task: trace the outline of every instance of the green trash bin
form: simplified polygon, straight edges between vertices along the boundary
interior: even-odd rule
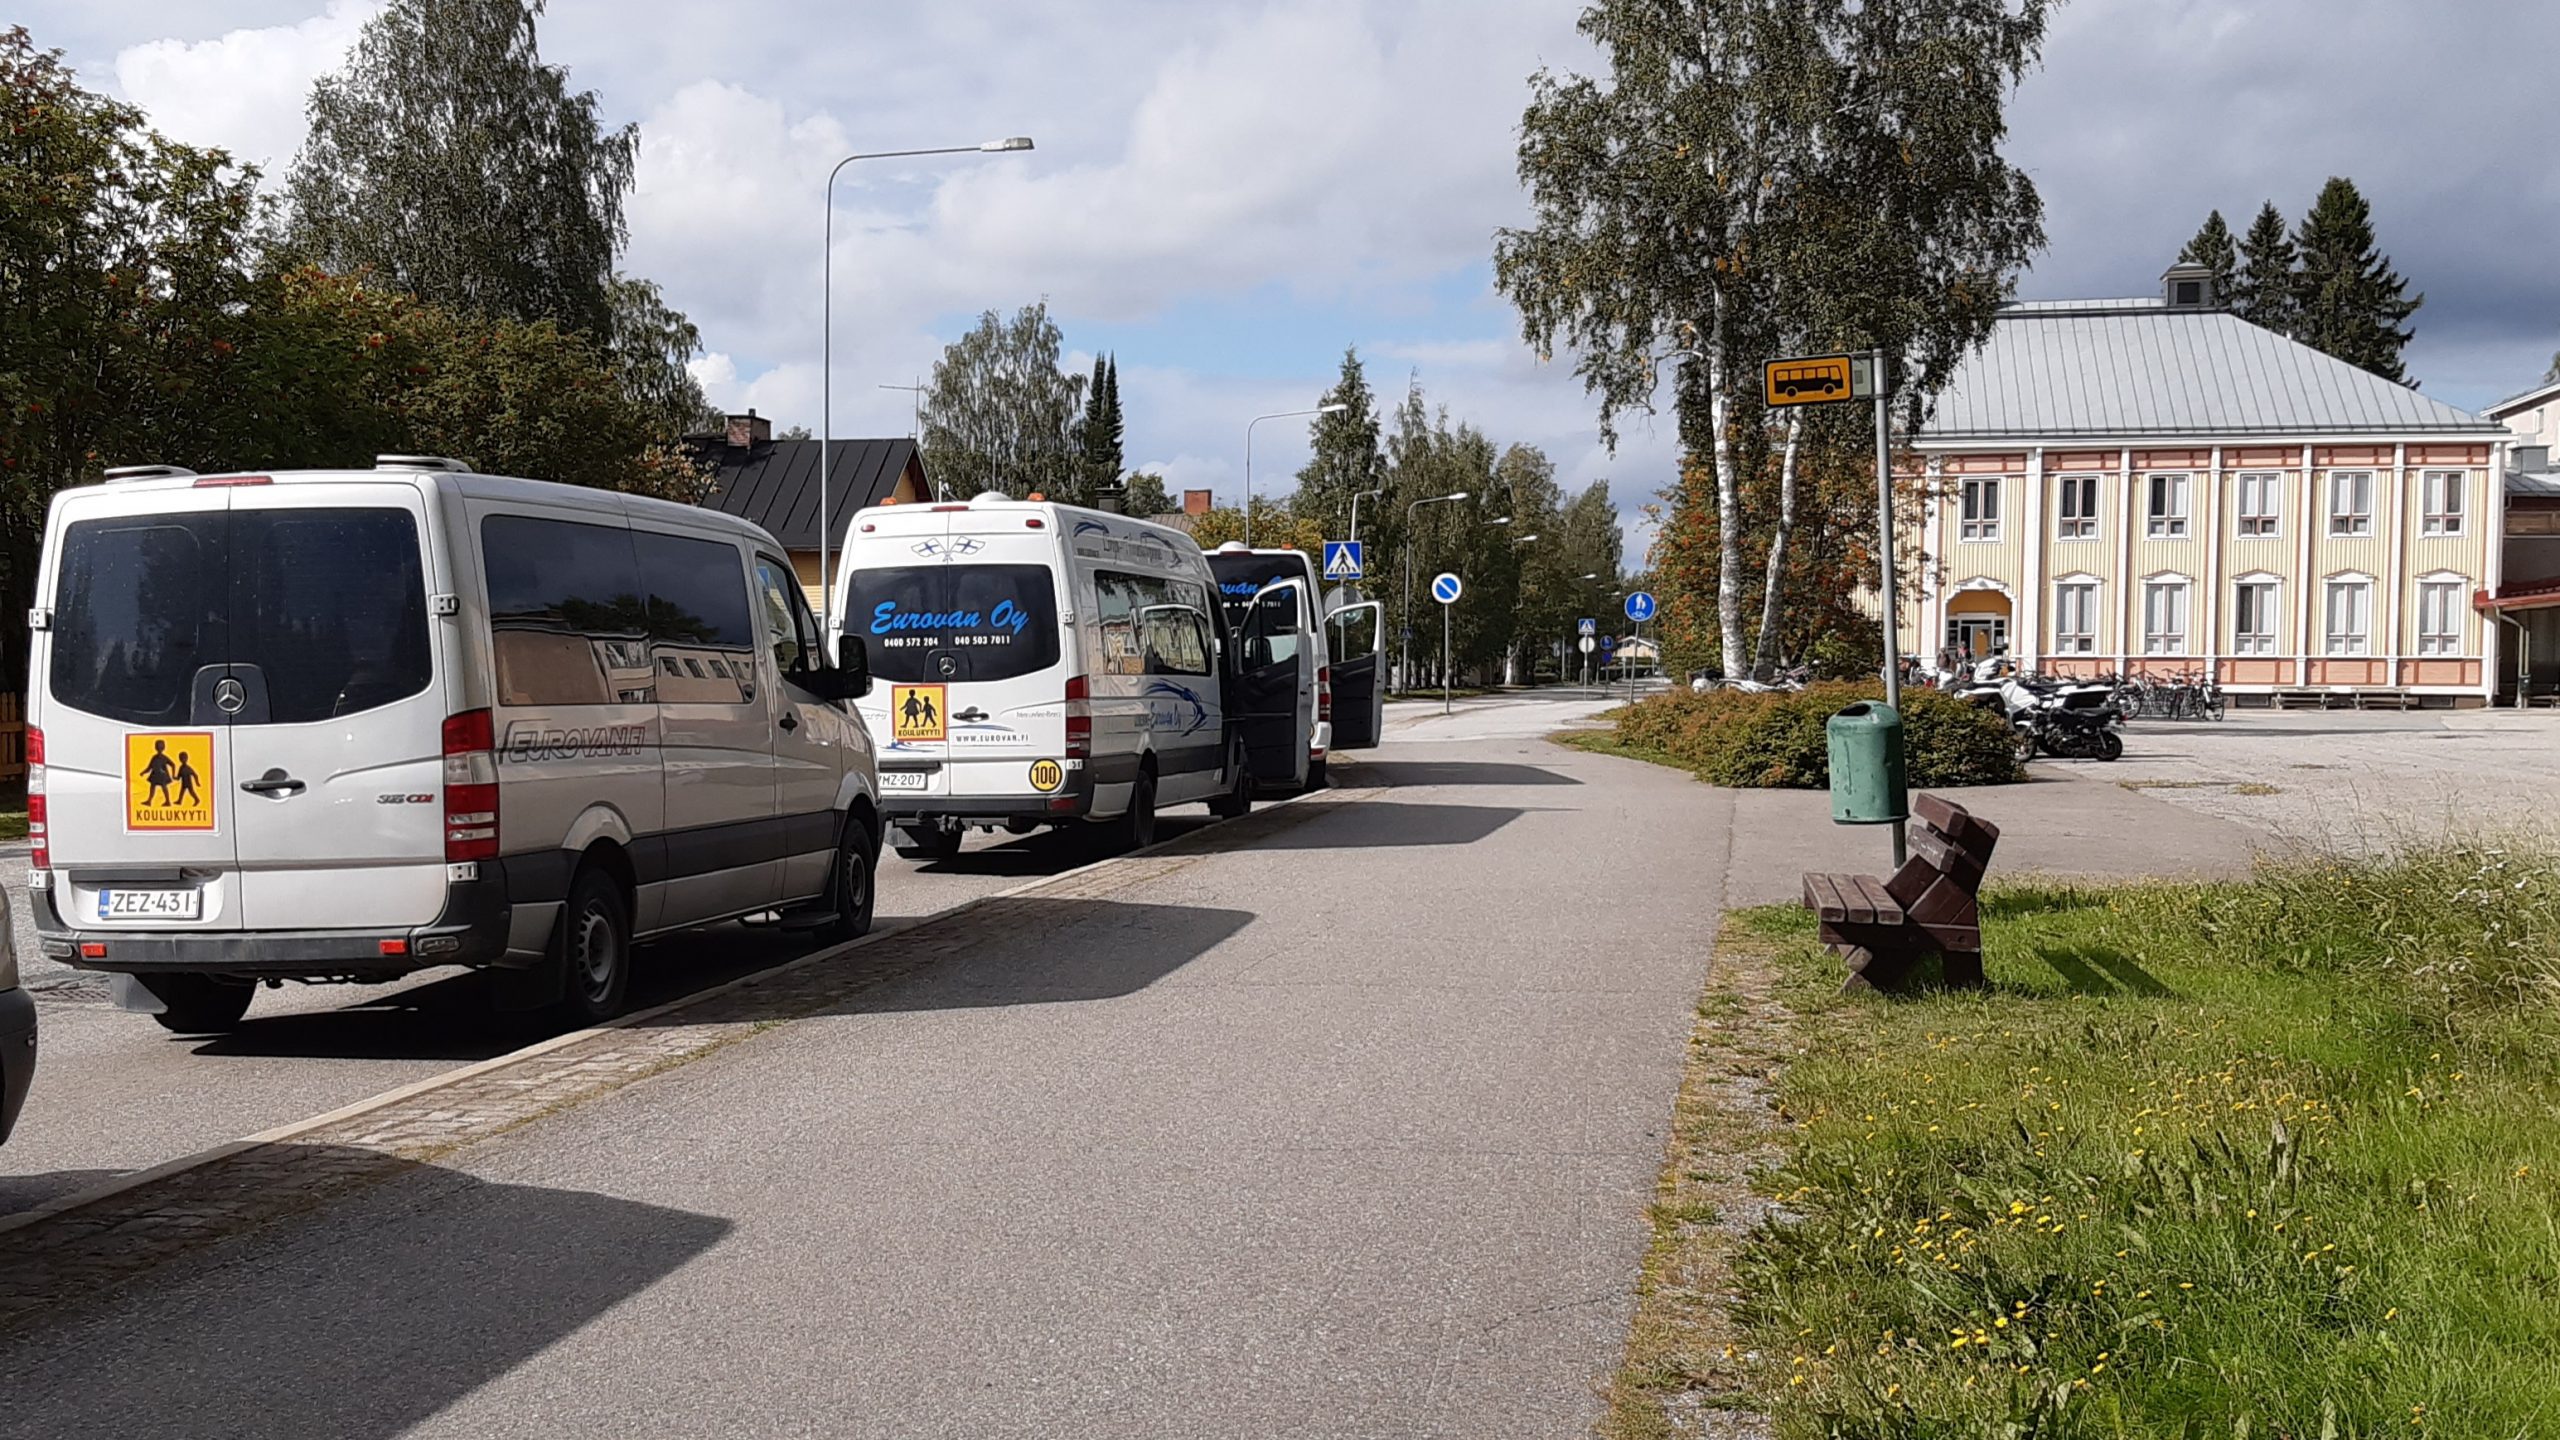
[[[1826,730],[1832,816],[1836,824],[1885,824],[1907,820],[1906,771],[1902,720],[1897,710],[1881,702],[1859,702],[1828,719]]]

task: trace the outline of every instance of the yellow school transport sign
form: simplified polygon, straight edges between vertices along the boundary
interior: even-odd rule
[[[947,686],[940,684],[894,685],[891,690],[890,707],[893,740],[900,742],[941,742],[947,739]]]
[[[126,755],[125,783],[127,796],[125,827],[128,832],[213,831],[216,827],[214,760],[212,732],[131,732],[125,737]]]

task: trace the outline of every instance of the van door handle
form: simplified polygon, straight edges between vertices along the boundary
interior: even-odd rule
[[[307,787],[305,782],[290,777],[279,771],[270,771],[267,775],[258,779],[242,782],[240,787],[244,792],[260,795],[293,795],[303,792]]]
[[[968,709],[953,713],[951,717],[955,721],[975,723],[984,721],[989,718],[987,713],[974,706]]]
[[[798,729],[798,722],[794,713],[787,711],[779,719],[777,723],[784,731],[792,731]]]

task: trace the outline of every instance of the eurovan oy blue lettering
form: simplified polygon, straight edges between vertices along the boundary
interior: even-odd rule
[[[1027,628],[1030,616],[1010,600],[1001,601],[987,614],[976,611],[926,612],[903,612],[897,601],[881,601],[875,608],[870,633],[876,636],[906,631],[960,631],[996,628],[1007,629],[1017,635]]]

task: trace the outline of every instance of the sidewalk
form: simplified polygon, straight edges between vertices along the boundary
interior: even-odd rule
[[[951,931],[943,955],[832,1008],[378,1185],[324,1213],[215,1250],[6,1349],[29,1394],[0,1434],[621,1435],[1578,1435],[1619,1352],[1681,1050],[1719,910],[1723,840],[1711,791],[1527,738],[1393,745],[1343,778],[1387,787],[1327,797],[1319,814],[1236,849],[1205,833],[1182,866],[1137,865],[1125,887]]]

